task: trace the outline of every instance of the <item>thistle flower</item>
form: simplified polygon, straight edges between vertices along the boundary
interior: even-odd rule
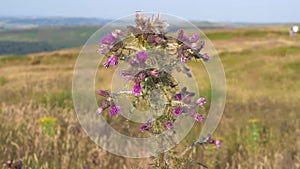
[[[182,90],[178,91],[177,83],[175,79],[162,71],[171,72],[175,69],[179,72],[186,74],[189,77],[193,77],[190,71],[186,66],[175,65],[179,62],[176,60],[180,58],[182,63],[186,63],[193,58],[207,61],[210,59],[209,55],[200,53],[200,51],[204,46],[204,41],[201,41],[200,35],[195,33],[190,36],[185,35],[183,30],[179,30],[177,39],[167,35],[166,30],[169,25],[158,17],[147,17],[139,12],[136,15],[136,25],[132,26],[128,26],[126,31],[116,30],[102,38],[100,47],[96,52],[103,54],[108,58],[104,65],[107,69],[110,66],[117,66],[120,59],[130,64],[128,69],[120,71],[122,77],[126,79],[134,82],[132,91],[122,91],[121,94],[131,94],[137,97],[132,103],[141,103],[139,97],[147,98],[156,95],[153,90],[162,88],[167,96],[169,102],[165,103],[168,107],[168,112],[165,112],[166,117],[161,118],[157,118],[158,122],[154,123],[150,120],[140,126],[140,132],[148,131],[156,135],[155,130],[149,130],[151,128],[162,127],[165,129],[169,129],[173,127],[173,123],[176,117],[180,116],[184,112],[192,116],[196,121],[200,122],[204,120],[203,116],[197,113],[197,106],[203,106],[206,102],[206,98],[199,98],[196,102],[192,102],[195,93],[189,92],[185,86]],[[110,107],[110,115],[113,116],[120,113],[120,107],[115,105],[112,94],[107,91],[99,90],[98,93],[101,96],[106,97],[102,104],[97,110],[97,114],[101,114],[106,109]],[[167,55],[176,56],[168,58],[160,57],[158,60],[158,68],[152,68],[148,66],[152,64],[152,57],[159,56],[169,56]],[[221,146],[221,142],[210,138],[207,141],[219,147]],[[157,52],[153,54],[143,50],[150,49],[161,49],[161,53]],[[126,33],[123,39],[119,38]],[[141,67],[148,68],[149,69],[141,69]]]
[[[140,127],[140,131],[143,132],[147,129],[148,126],[145,124],[144,124]]]
[[[202,106],[205,104],[206,104],[207,101],[206,98],[199,98],[196,102],[197,105]]]
[[[150,118],[148,121],[147,119],[146,125],[149,126],[152,124],[152,120]]]
[[[165,127],[169,129],[173,126],[172,122],[168,121],[165,123]]]
[[[179,101],[182,100],[182,95],[183,94],[179,93],[174,96],[175,100]]]
[[[108,59],[104,64],[105,68],[107,68],[111,65],[116,66],[118,63],[118,56],[116,55],[112,55],[112,56],[108,58]]]
[[[210,60],[210,56],[206,53],[202,55],[201,55],[200,59],[201,57],[203,61],[206,62]]]
[[[176,116],[178,116],[182,114],[183,110],[181,107],[177,107],[173,110],[173,114]]]
[[[189,40],[190,43],[196,43],[200,38],[200,36],[196,33],[194,33]]]
[[[220,140],[216,140],[211,138],[211,134],[209,134],[208,137],[209,138],[207,142],[210,144],[215,144],[219,149],[222,145],[222,142]]]
[[[135,83],[134,87],[133,85],[133,90],[132,91],[133,95],[138,96],[140,96],[142,89],[140,85],[140,83]]]
[[[139,52],[136,56],[137,60],[141,63],[143,63],[147,60],[148,56],[148,54],[144,51]]]
[[[189,37],[186,35],[185,35],[183,30],[181,28],[178,32],[178,35],[177,39],[182,42],[185,42],[189,40]]]
[[[109,34],[107,35],[101,39],[101,44],[112,44],[116,39],[116,37],[111,34]]]
[[[191,103],[192,95],[188,94],[190,95],[188,95],[185,97],[183,102],[187,104]]]
[[[98,95],[105,97],[106,97],[110,96],[110,92],[106,90],[99,90],[98,93]]]
[[[112,116],[116,115],[120,113],[120,107],[118,106],[113,105],[110,110],[110,115]]]
[[[222,142],[220,140],[216,140],[215,143],[215,145],[219,148],[222,146]]]
[[[202,115],[196,114],[194,117],[194,119],[198,122],[202,122],[204,119]]]

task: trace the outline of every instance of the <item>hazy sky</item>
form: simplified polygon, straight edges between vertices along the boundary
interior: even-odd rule
[[[152,0],[23,0],[1,0],[0,12],[0,16],[56,16],[79,17],[92,17],[116,19],[133,13],[138,10],[149,12],[161,12],[182,17],[189,20],[223,21],[242,22],[300,22],[300,0],[217,0]]]

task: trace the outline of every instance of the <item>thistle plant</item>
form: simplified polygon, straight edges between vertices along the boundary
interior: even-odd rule
[[[130,84],[130,90],[124,90],[116,92],[112,92],[107,90],[99,90],[97,94],[104,98],[100,106],[96,112],[98,116],[105,112],[105,110],[109,110],[110,116],[115,116],[119,114],[123,111],[131,111],[129,110],[122,110],[121,106],[117,106],[116,97],[120,95],[127,95],[130,99],[132,106],[137,109],[144,107],[150,109],[153,114],[149,120],[140,126],[140,132],[149,132],[151,136],[157,136],[168,130],[173,130],[175,121],[183,116],[189,116],[199,123],[205,121],[205,105],[207,101],[206,97],[195,98],[195,93],[184,86],[180,86],[178,81],[171,75],[175,72],[185,73],[186,78],[192,78],[192,74],[186,63],[193,59],[200,60],[205,62],[209,61],[210,57],[207,53],[203,53],[202,50],[205,46],[205,42],[201,40],[200,36],[195,33],[190,36],[186,35],[182,29],[177,31],[177,37],[170,36],[167,32],[169,24],[158,16],[148,17],[137,11],[136,16],[135,25],[128,26],[126,30],[116,30],[103,37],[100,41],[100,45],[97,51],[99,54],[104,55],[107,59],[104,64],[104,68],[117,67],[121,62],[129,65],[127,68],[120,71],[120,75]],[[158,168],[164,168],[168,166],[178,167],[182,161],[188,162],[188,160],[172,153],[167,156],[163,153],[155,159],[153,165]],[[222,142],[212,139],[209,134],[204,140],[197,141],[190,147],[200,144],[213,144],[220,148]],[[162,107],[163,109],[162,113],[157,113]],[[169,161],[165,158],[169,157]]]

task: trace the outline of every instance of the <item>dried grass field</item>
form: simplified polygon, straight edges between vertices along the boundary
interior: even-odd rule
[[[211,30],[204,31],[215,46],[223,63],[226,75],[227,87],[227,98],[225,111],[221,122],[214,135],[223,141],[222,149],[211,147],[205,149],[199,146],[190,151],[187,155],[198,161],[205,163],[209,168],[226,169],[255,169],[300,169],[300,39],[300,35],[290,38],[288,34],[288,29],[282,28],[265,28],[250,28]],[[21,159],[23,167],[51,169],[92,169],[96,168],[109,169],[150,168],[151,159],[128,159],[111,154],[103,150],[91,141],[80,125],[73,107],[72,98],[72,78],[74,65],[80,49],[76,48],[45,53],[31,54],[24,56],[0,56],[0,162],[14,160],[16,166]],[[210,89],[206,72],[202,64],[194,62],[189,64],[193,72],[197,76],[200,92],[209,97]],[[99,68],[99,73],[96,84],[109,84],[114,69],[107,70],[110,73],[102,73],[104,68]],[[184,145],[199,136],[199,132],[196,125],[190,133],[176,149],[181,150]],[[103,88],[96,85],[97,89]],[[191,168],[199,168],[198,165]]]

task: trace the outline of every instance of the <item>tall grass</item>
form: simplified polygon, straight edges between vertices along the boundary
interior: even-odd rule
[[[192,157],[195,161],[207,164],[209,168],[238,168],[295,169],[300,168],[300,118],[299,110],[300,92],[299,87],[300,57],[299,44],[297,40],[285,37],[285,30],[276,29],[268,35],[260,37],[261,32],[268,33],[264,30],[251,31],[243,30],[233,30],[219,31],[226,36],[232,36],[232,39],[212,38],[216,48],[220,51],[220,56],[224,65],[227,81],[227,102],[223,118],[214,135],[223,141],[223,147],[219,149],[198,146],[189,151],[185,157]],[[73,68],[78,50],[67,50],[20,57],[1,57],[0,65],[0,161],[4,162],[8,160],[22,160],[24,166],[32,168],[82,168],[86,169],[99,168],[113,169],[118,168],[150,168],[151,158],[143,159],[128,159],[114,155],[104,151],[91,141],[80,125],[72,106],[71,88]],[[209,96],[210,86],[206,72],[203,66],[191,62],[190,66],[198,79],[201,95]],[[196,139],[200,132],[197,124],[185,139],[174,149],[180,152],[194,140]],[[105,88],[109,88],[110,76],[114,71],[108,70],[107,76],[103,76],[101,67],[96,78],[96,89],[103,83]]]

